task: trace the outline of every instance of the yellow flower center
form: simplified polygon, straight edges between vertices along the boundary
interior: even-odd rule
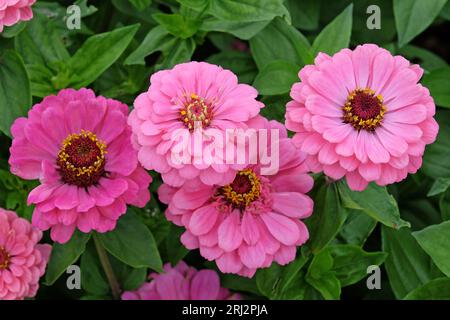
[[[359,130],[363,129],[368,131],[372,131],[381,124],[387,107],[383,103],[383,97],[380,95],[375,95],[375,92],[369,88],[363,89],[358,88],[350,93],[343,108],[343,121],[352,125],[355,129]]]
[[[224,196],[225,199],[234,206],[240,208],[247,206],[254,201],[258,199],[260,195],[261,189],[260,181],[256,174],[250,169],[245,169],[237,173],[236,177],[232,183],[225,186],[220,189],[219,193]]]

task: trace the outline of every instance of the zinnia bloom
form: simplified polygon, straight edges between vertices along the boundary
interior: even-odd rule
[[[134,104],[135,108],[130,115],[129,122],[133,129],[134,144],[139,151],[138,156],[139,161],[146,169],[158,171],[162,176],[165,183],[178,187],[184,184],[189,179],[200,178],[203,183],[210,185],[231,182],[237,171],[244,167],[233,160],[231,164],[227,164],[222,158],[225,154],[216,154],[214,160],[210,163],[197,158],[198,149],[205,151],[214,141],[207,138],[210,131],[217,130],[224,133],[228,129],[246,129],[250,120],[258,115],[263,104],[255,100],[258,94],[255,88],[248,85],[238,83],[237,77],[230,71],[204,62],[191,62],[177,65],[173,69],[161,71],[152,75],[149,91],[139,95]],[[189,161],[180,163],[173,160],[173,147],[178,142],[174,138],[174,133],[181,130],[188,133],[188,140],[184,142],[183,147]],[[203,139],[200,146],[195,146],[196,137]]]
[[[313,179],[306,174],[308,168],[304,163],[305,157],[287,136],[286,128],[273,120],[269,127],[279,129],[279,148],[280,160],[278,174],[264,175],[261,164],[251,165],[238,172],[234,180],[228,185],[209,186],[200,183],[185,185],[180,188],[173,188],[164,183],[159,190],[159,197],[162,202],[168,204],[165,217],[176,224],[187,228],[180,240],[189,250],[199,248],[202,256],[211,261],[215,260],[218,267],[223,273],[235,273],[243,276],[252,277],[258,268],[269,267],[274,260],[283,266],[295,259],[297,246],[302,245],[310,237],[307,228],[301,220],[310,216],[313,210],[313,201],[305,194],[313,187]]]
[[[143,207],[150,198],[148,188],[151,178],[143,168],[138,165],[137,155],[131,143],[131,129],[127,124],[128,107],[120,102],[102,97],[96,97],[92,90],[84,89],[78,90],[67,89],[62,91],[56,96],[49,96],[33,107],[26,118],[18,118],[12,126],[13,143],[10,149],[11,156],[9,162],[13,173],[25,179],[40,179],[41,184],[29,194],[28,203],[36,205],[33,215],[33,224],[42,230],[51,229],[51,236],[54,241],[64,243],[69,240],[76,227],[86,233],[95,230],[103,233],[114,229],[118,218],[126,212],[127,204]]]
[[[31,7],[37,0],[0,0],[0,32],[4,31],[3,30],[4,26],[11,26],[15,24],[20,21],[27,21],[33,18],[33,13]]]
[[[434,119],[435,105],[428,89],[418,83],[424,71],[417,65],[412,65],[402,56],[393,56],[386,50],[371,44],[365,44],[353,50],[344,49],[331,57],[322,53],[315,59],[315,65],[308,65],[299,72],[301,82],[293,85],[291,92],[292,101],[287,104],[286,127],[296,133],[294,140],[308,156],[307,161],[313,172],[323,171],[327,175],[336,180],[345,176],[349,187],[354,190],[364,190],[369,182],[374,181],[379,185],[385,185],[401,181],[410,173],[415,173],[421,166],[425,145],[434,142],[438,131],[438,124]]]
[[[164,268],[165,272],[163,274],[153,273],[150,276],[150,281],[143,284],[140,288],[135,291],[128,291],[123,293],[122,300],[236,300],[240,299],[239,293],[231,295],[228,289],[220,287],[220,280],[216,271],[203,269],[199,271],[192,267],[189,267],[185,262],[181,261],[174,268],[169,264],[165,264]]]
[[[47,244],[38,244],[42,237],[42,232],[34,227],[26,220],[17,216],[15,212],[4,210],[0,208],[0,300],[21,300],[25,298],[30,298],[35,296],[39,287],[39,279],[44,274],[51,250],[51,246]]]

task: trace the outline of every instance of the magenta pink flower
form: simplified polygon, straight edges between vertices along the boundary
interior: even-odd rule
[[[189,249],[199,248],[202,256],[211,261],[215,260],[218,267],[223,273],[235,273],[243,276],[252,277],[258,268],[269,267],[274,260],[283,266],[295,259],[297,246],[302,245],[309,237],[307,228],[301,220],[310,216],[313,209],[313,201],[305,194],[313,187],[313,179],[306,174],[307,167],[304,163],[305,157],[287,136],[285,127],[276,122],[270,122],[270,128],[279,130],[279,148],[280,160],[278,173],[274,175],[264,175],[261,165],[252,165],[238,172],[233,182],[224,186],[211,186],[200,183],[189,183],[180,188],[175,188],[165,184],[161,185],[159,192],[160,201],[169,205],[165,215],[169,220],[186,229],[181,238],[182,243]]]
[[[168,264],[164,266],[164,274],[152,273],[150,276],[150,282],[144,283],[140,288],[135,291],[128,291],[123,293],[122,300],[239,300],[241,295],[237,294],[231,295],[228,289],[220,287],[220,280],[217,272],[210,270],[201,270],[199,271],[192,267],[189,267],[185,262],[180,261],[175,268]]]
[[[3,30],[4,26],[11,26],[15,24],[20,21],[27,21],[33,18],[33,13],[31,7],[37,0],[0,0],[0,32],[4,31]]]
[[[86,89],[79,90],[65,89],[56,96],[49,96],[33,107],[26,118],[18,118],[12,126],[13,143],[10,149],[11,156],[9,162],[13,173],[25,179],[40,179],[41,184],[29,194],[28,203],[36,205],[33,215],[33,224],[42,230],[51,229],[51,239],[61,243],[67,242],[76,228],[86,233],[95,230],[103,233],[114,229],[120,216],[126,212],[127,204],[144,207],[150,197],[148,189],[151,178],[143,168],[138,165],[137,155],[131,144],[131,129],[127,124],[128,107],[120,102],[102,97],[96,97],[93,91]]]
[[[209,163],[201,159],[196,161],[196,155],[198,149],[204,151],[214,142],[205,138],[213,131],[224,132],[228,129],[246,129],[249,121],[257,116],[263,104],[255,100],[258,93],[253,87],[243,84],[238,84],[237,78],[232,72],[204,62],[191,62],[177,65],[173,69],[157,72],[151,78],[151,85],[148,91],[138,96],[134,104],[135,108],[130,115],[129,122],[133,129],[133,135],[135,146],[139,150],[138,157],[140,162],[146,169],[155,170],[162,174],[164,182],[173,186],[181,186],[185,181],[199,177],[203,183],[211,185],[230,182],[234,178],[236,171],[244,167],[235,163],[229,164],[217,162]],[[173,160],[173,148],[177,141],[173,135],[181,130],[189,135],[183,145],[184,151],[187,155],[188,162],[178,162]],[[196,136],[204,138],[196,150],[194,145]],[[205,132],[196,135],[198,126]],[[220,158],[223,154],[215,156]]]
[[[25,298],[30,298],[35,296],[39,287],[39,279],[44,274],[51,250],[51,246],[47,244],[38,244],[42,237],[42,232],[34,227],[26,220],[17,216],[15,212],[4,210],[0,208],[0,300],[21,300]]]
[[[299,72],[301,82],[293,85],[291,92],[292,101],[287,104],[286,127],[296,133],[294,140],[308,156],[307,162],[313,172],[322,171],[332,179],[339,179],[345,176],[348,184],[352,190],[364,190],[369,182],[374,181],[381,186],[401,181],[410,173],[415,173],[421,166],[425,145],[434,142],[438,131],[438,125],[433,117],[435,113],[435,104],[427,89],[418,83],[424,71],[417,65],[412,65],[401,56],[393,56],[386,50],[371,44],[365,44],[353,50],[343,49],[332,57],[322,53],[315,59],[315,65],[308,65]]]

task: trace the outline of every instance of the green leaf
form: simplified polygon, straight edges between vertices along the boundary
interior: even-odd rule
[[[427,195],[428,197],[440,194],[446,191],[450,186],[450,178],[446,178],[440,177],[436,180],[435,180],[430,190]]]
[[[251,39],[253,37],[266,27],[271,21],[242,22],[236,21],[222,20],[215,17],[209,17],[204,19],[200,30],[206,32],[216,31],[221,32],[225,32],[233,35],[240,39],[247,40]]]
[[[341,292],[341,287],[340,282],[335,273],[332,269],[333,265],[333,258],[328,250],[325,250],[315,255],[308,269],[308,272],[306,276],[306,281],[313,287],[321,293],[323,297],[327,300],[335,300],[339,299]]]
[[[341,196],[344,206],[350,209],[360,210],[367,214],[376,220],[391,228],[398,229],[405,226],[410,227],[409,223],[401,219],[397,203],[393,197],[388,193],[386,188],[378,186],[374,183],[370,183],[364,191],[360,192],[351,191],[343,180],[338,183],[340,196]]]
[[[442,8],[446,4],[447,0],[429,0],[425,1],[419,0],[393,0],[394,13],[398,35],[398,45],[401,47],[409,42],[428,27],[438,15]]]
[[[437,105],[443,107],[450,108],[450,92],[448,88],[450,87],[450,67],[446,67],[442,68],[431,71],[429,74],[424,75],[422,82],[423,85],[429,89]]]
[[[300,66],[283,60],[275,60],[264,66],[255,79],[253,85],[258,90],[259,94],[266,95],[275,95],[287,93],[290,91],[292,84],[299,80],[297,74],[300,69]]]
[[[193,38],[187,39],[176,39],[177,41],[173,43],[172,47],[171,47],[166,51],[164,51],[162,56],[159,61],[155,66],[155,70],[167,69],[171,68],[177,64],[190,61],[191,58],[196,48],[196,44]]]
[[[10,136],[10,128],[13,122],[19,117],[26,115],[32,103],[31,99],[30,84],[29,78],[21,57],[15,51],[7,50],[0,53],[0,130],[8,136]]]
[[[239,82],[251,84],[254,80],[256,76],[257,72],[257,68],[250,54],[245,52],[233,51],[223,51],[217,54],[211,55],[206,61],[213,64],[219,65],[226,69],[233,71],[239,78]]]
[[[90,294],[101,296],[106,296],[110,295],[111,290],[98,257],[94,242],[87,243],[86,249],[81,258],[80,264],[81,274],[81,284],[83,289]]]
[[[290,13],[291,14],[292,22],[293,26],[305,30],[314,30],[318,28],[319,24],[320,1],[314,0],[304,0],[300,1],[296,0],[286,0],[285,5]]]
[[[433,266],[430,257],[425,253],[411,234],[410,230],[405,228],[396,230],[382,226],[382,250],[389,254],[385,262],[385,267],[390,281],[390,285],[395,295],[399,299],[404,298],[409,292],[433,279]]]
[[[167,253],[167,261],[171,263],[173,266],[177,265],[179,261],[183,259],[190,251],[184,247],[180,240],[182,235],[186,230],[177,226],[171,223],[170,227],[169,232],[165,239],[165,249]]]
[[[363,246],[365,242],[377,225],[377,221],[368,215],[364,214],[359,210],[354,210],[348,209],[349,214],[338,236],[343,239],[347,243],[356,245]]]
[[[210,1],[211,0],[175,0],[182,5],[195,10],[200,11],[204,9],[209,5]]]
[[[275,60],[284,60],[288,62],[302,66],[313,62],[313,58],[310,52],[310,46],[308,41],[298,30],[291,26],[281,19],[277,18],[272,21],[267,27],[250,40],[250,46],[255,62],[260,70],[270,63]]]
[[[432,145],[427,146],[425,154],[424,154],[422,170],[426,175],[435,179],[442,177],[450,178],[450,163],[447,161],[443,161],[443,159],[450,159],[450,110],[438,110],[436,114],[435,118],[439,125],[439,132],[436,140]]]
[[[153,15],[153,18],[161,25],[171,34],[176,37],[180,38],[185,39],[189,38],[196,34],[201,24],[201,21],[196,19],[192,19],[183,16],[179,14],[169,14],[159,13]]]
[[[256,277],[250,278],[240,276],[233,274],[220,274],[221,280],[221,285],[226,288],[230,289],[234,291],[247,292],[255,295],[260,296],[261,294],[258,289],[256,282]]]
[[[109,233],[98,234],[98,237],[106,250],[115,257],[125,263],[135,268],[149,267],[159,272],[162,271],[162,262],[153,236],[149,230],[130,209],[126,214],[120,218],[115,229]]]
[[[153,25],[155,22],[152,16],[153,14],[158,12],[157,9],[150,6],[145,9],[141,11],[136,8],[135,6],[131,5],[130,6],[129,0],[112,0],[112,3],[117,10],[121,13],[129,17],[132,17],[135,22],[136,17],[139,20]]]
[[[237,21],[242,22],[265,21],[271,20],[275,17],[280,16],[289,16],[289,13],[283,5],[283,0],[210,0],[210,4],[208,8],[208,13],[222,20]]]
[[[430,72],[447,66],[446,61],[439,56],[432,52],[426,49],[412,45],[407,45],[397,50],[396,54],[402,55],[407,58],[411,61],[416,61],[414,62],[418,64],[428,72]]]
[[[312,47],[312,51],[314,56],[320,52],[323,52],[332,55],[339,51],[340,49],[345,48],[349,46],[352,29],[352,20],[353,4],[350,4],[346,9],[324,28],[314,41]]]
[[[439,206],[441,213],[442,220],[447,221],[445,220],[450,220],[450,190],[449,188],[446,192],[441,195],[439,202]]]
[[[139,11],[143,11],[144,10],[151,5],[152,1],[153,0],[129,0],[133,6],[135,6]]]
[[[417,288],[408,294],[404,299],[407,300],[450,300],[450,278],[438,278],[431,281]]]
[[[440,224],[430,226],[420,231],[414,232],[413,235],[419,244],[431,257],[433,261],[440,270],[448,277],[450,277],[450,231],[450,221],[447,221]]]
[[[145,57],[155,52],[160,51],[167,51],[175,44],[176,40],[165,28],[161,26],[157,26],[149,32],[141,43],[139,47],[126,58],[125,64],[129,65],[138,64],[145,65]]]
[[[333,245],[327,248],[330,252],[333,259],[333,265],[332,269],[339,280],[342,287],[354,284],[367,276],[367,268],[372,265],[381,265],[387,257],[387,254],[382,252],[367,252],[358,246],[354,245]]]
[[[318,252],[334,239],[346,219],[348,213],[341,203],[336,183],[322,185],[314,199],[315,201],[314,211],[311,217],[306,220],[310,234],[310,238],[306,245],[307,248],[314,253]]]
[[[138,29],[140,25],[133,25],[116,29],[112,31],[92,36],[79,48],[72,58],[68,61],[68,65],[74,77],[70,84],[71,87],[77,88],[85,87],[94,81],[119,58],[128,46]]]
[[[5,38],[12,38],[16,36],[25,29],[26,25],[26,22],[21,22],[9,27],[5,27],[5,29],[0,33],[0,37],[1,36]]]
[[[49,262],[47,266],[45,281],[46,285],[52,285],[66,270],[70,265],[74,264],[85,250],[87,243],[91,236],[91,234],[87,234],[76,230],[72,236],[69,242],[65,244],[61,244],[57,243],[54,244]]]

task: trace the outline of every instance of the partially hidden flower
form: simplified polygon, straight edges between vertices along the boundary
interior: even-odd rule
[[[33,15],[31,7],[37,0],[0,0],[0,32],[2,32],[5,26],[11,26],[21,21],[27,21],[32,19]]]
[[[299,73],[301,82],[293,85],[291,92],[292,101],[287,104],[286,119],[286,127],[295,133],[294,140],[307,155],[307,162],[313,172],[323,171],[327,175],[336,180],[344,177],[352,190],[364,190],[369,182],[373,181],[382,186],[403,180],[410,173],[415,173],[421,166],[425,146],[435,141],[438,130],[438,125],[434,118],[435,112],[435,105],[428,89],[418,83],[424,71],[417,65],[413,65],[402,56],[392,56],[388,51],[372,44],[358,46],[355,50],[344,49],[331,57],[321,52],[315,60],[315,64],[304,67]]]
[[[146,169],[158,171],[166,184],[179,187],[189,180],[200,179],[203,183],[211,185],[230,182],[242,165],[235,161],[228,162],[224,160],[227,147],[236,154],[236,146],[233,142],[227,143],[226,130],[240,129],[244,130],[249,126],[248,122],[257,116],[264,105],[256,100],[258,93],[253,87],[245,84],[239,84],[236,76],[231,71],[222,69],[221,67],[203,62],[190,62],[177,65],[172,70],[159,71],[151,76],[151,84],[148,91],[139,95],[134,104],[134,109],[130,115],[129,122],[133,129],[133,138],[135,146],[139,151],[138,156],[139,161]],[[202,158],[208,148],[217,140],[207,138],[213,136],[213,132],[222,134],[224,146],[223,152],[216,153],[211,161]],[[177,146],[185,155],[183,161],[174,160],[174,150]],[[176,138],[182,132],[185,139],[181,145]],[[196,144],[197,138],[202,140]]]
[[[153,273],[149,276],[150,280],[142,285],[136,291],[127,291],[122,294],[122,300],[238,300],[241,298],[239,294],[231,294],[228,289],[221,287],[219,277],[216,271],[206,269],[200,270],[190,267],[185,262],[181,261],[174,267],[169,264],[164,264],[164,274]]]
[[[31,298],[35,296],[39,287],[39,279],[44,273],[51,251],[51,246],[47,244],[38,244],[42,237],[42,232],[33,226],[26,220],[17,216],[15,212],[5,210],[0,208],[0,300],[22,300],[25,298]]]
[[[233,273],[252,278],[257,269],[268,267],[275,261],[283,266],[296,258],[296,248],[306,242],[309,237],[307,226],[300,220],[311,216],[313,209],[313,201],[306,194],[313,187],[313,179],[306,173],[308,169],[304,162],[305,156],[292,142],[283,126],[277,122],[264,120],[266,128],[277,129],[279,154],[278,172],[274,174],[266,174],[261,164],[261,156],[265,148],[259,148],[260,159],[257,164],[250,165],[237,173],[235,178],[230,184],[209,186],[201,183],[186,185],[180,188],[174,188],[166,184],[161,185],[158,192],[160,200],[168,205],[166,217],[177,225],[185,227],[186,231],[181,235],[181,242],[189,249],[199,249],[202,256],[208,260],[215,261],[219,269],[225,273]],[[268,152],[273,151],[272,144],[268,143]],[[267,141],[271,142],[275,138],[272,133]]]
[[[93,91],[86,89],[78,90],[64,89],[56,96],[48,96],[30,110],[27,118],[20,118],[16,120],[11,129],[13,140],[10,150],[11,155],[9,161],[13,173],[25,179],[39,179],[41,184],[29,193],[28,204],[35,204],[32,221],[34,225],[42,230],[51,229],[51,236],[54,241],[64,243],[68,241],[76,228],[85,233],[95,230],[102,233],[113,230],[119,217],[126,212],[127,204],[144,207],[150,197],[148,189],[151,179],[147,172],[138,164],[136,152],[131,143],[131,129],[127,124],[128,107],[120,102],[102,97],[96,97]]]

